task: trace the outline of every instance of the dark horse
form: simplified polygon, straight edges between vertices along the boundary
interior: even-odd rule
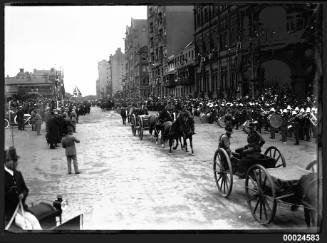
[[[188,152],[187,145],[187,139],[189,139],[192,155],[193,153],[193,145],[192,140],[193,132],[192,127],[194,124],[194,119],[187,114],[182,112],[178,117],[179,118],[176,118],[181,120],[181,135],[183,138],[183,142],[185,149],[186,152]]]
[[[124,107],[122,107],[120,111],[121,117],[122,117],[123,125],[126,125],[127,113],[127,109]]]
[[[161,127],[161,143],[164,148],[165,141],[169,140],[169,145],[170,149],[169,152],[172,152],[171,148],[172,148],[173,144],[174,141],[176,141],[176,145],[173,148],[175,150],[177,149],[178,145],[178,141],[180,142],[182,150],[183,148],[183,146],[181,140],[184,124],[183,126],[183,121],[181,117],[178,117],[174,122],[168,121],[164,122],[162,126]]]

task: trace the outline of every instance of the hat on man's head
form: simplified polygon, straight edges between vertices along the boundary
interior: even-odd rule
[[[11,146],[11,147],[8,148],[10,149],[5,150],[5,161],[9,161],[12,160],[16,161],[21,157],[17,155],[15,147]]]

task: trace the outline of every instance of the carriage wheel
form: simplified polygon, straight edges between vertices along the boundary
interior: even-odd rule
[[[227,153],[224,149],[220,148],[218,149],[217,149],[214,155],[213,166],[214,174],[217,187],[219,192],[222,196],[227,197],[231,194],[233,184],[233,180],[232,167],[230,159]]]
[[[274,146],[269,146],[271,147],[268,147],[264,154],[264,155],[268,156],[272,158],[276,161],[275,168],[280,167],[286,167],[286,162],[284,157],[280,151]]]
[[[9,121],[6,119],[4,119],[4,127],[7,128],[9,127]]]
[[[141,141],[143,138],[143,128],[144,127],[140,126],[139,131],[139,137]]]
[[[249,168],[246,176],[245,185],[245,190],[247,197],[247,201],[253,216],[260,224],[269,224],[273,219],[276,213],[277,204],[275,186],[273,182],[271,177],[265,168],[261,165],[255,164]]]
[[[316,173],[318,172],[318,168],[316,167],[318,167],[317,160],[315,160],[311,162],[306,166],[306,170],[308,170],[312,172],[312,173]]]

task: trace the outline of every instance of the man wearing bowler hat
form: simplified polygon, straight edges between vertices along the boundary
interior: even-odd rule
[[[25,230],[40,230],[42,229],[39,222],[35,216],[28,211],[28,207],[25,203],[29,190],[26,185],[23,176],[21,172],[16,169],[19,157],[16,153],[16,149],[13,147],[11,147],[7,150],[5,150],[4,166],[5,174],[5,217],[6,225],[14,216],[14,221],[17,226]],[[16,211],[17,207],[20,208]],[[22,208],[19,206],[21,204]],[[17,213],[14,215],[15,211]]]

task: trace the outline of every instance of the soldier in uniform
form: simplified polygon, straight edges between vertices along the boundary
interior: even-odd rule
[[[295,145],[299,145],[299,129],[300,121],[296,111],[292,111],[292,118],[290,119],[292,127],[292,130],[294,134],[295,140],[296,140]]]
[[[304,108],[301,108],[298,116],[298,122],[299,120],[298,128],[299,126],[298,135],[300,140],[304,140],[304,115],[305,111]]]
[[[158,119],[161,124],[162,124],[167,121],[172,121],[172,117],[171,114],[168,109],[168,106],[165,106],[161,111],[159,114],[159,115]]]
[[[310,111],[311,111],[309,107],[308,108],[307,106],[306,113],[303,117],[303,125],[304,137],[306,141],[310,141],[310,131],[311,123],[309,117],[310,119]]]
[[[256,122],[250,122],[249,127],[250,131],[248,134],[247,140],[248,144],[242,148],[236,149],[236,152],[240,154],[241,156],[245,155],[250,158],[257,158],[259,154],[260,156],[261,150],[261,148],[265,142],[265,141],[260,134],[256,131],[255,132]]]
[[[227,112],[225,116],[224,120],[226,127],[231,127],[233,126],[232,121],[233,123],[233,117],[231,113],[231,110],[229,109],[227,109]]]
[[[239,171],[238,176],[241,178],[245,178],[246,172],[247,169],[250,162],[259,158],[261,153],[261,148],[265,142],[265,141],[259,133],[255,130],[256,122],[250,122],[249,126],[250,130],[248,134],[247,140],[248,144],[245,146],[241,148],[239,148],[235,150],[237,154],[234,155],[239,156],[240,156],[241,159],[239,165]]]
[[[231,158],[232,153],[230,147],[230,140],[232,132],[232,127],[228,126],[230,127],[225,127],[225,131],[227,131],[219,137],[218,144],[218,148],[223,148],[228,154]]]
[[[181,108],[182,109],[180,114],[189,118],[191,122],[191,128],[193,135],[196,134],[195,131],[194,122],[194,118],[190,111],[187,109],[186,105],[182,105]]]
[[[281,140],[282,142],[286,142],[287,140],[287,122],[288,120],[287,109],[284,109],[282,115],[282,124],[280,128],[281,130],[281,134],[282,138]]]
[[[270,125],[270,137],[271,139],[275,139],[275,128]],[[268,119],[268,123],[269,121],[272,116],[276,114],[276,112],[274,108],[272,107],[270,110],[270,112],[267,118]]]

